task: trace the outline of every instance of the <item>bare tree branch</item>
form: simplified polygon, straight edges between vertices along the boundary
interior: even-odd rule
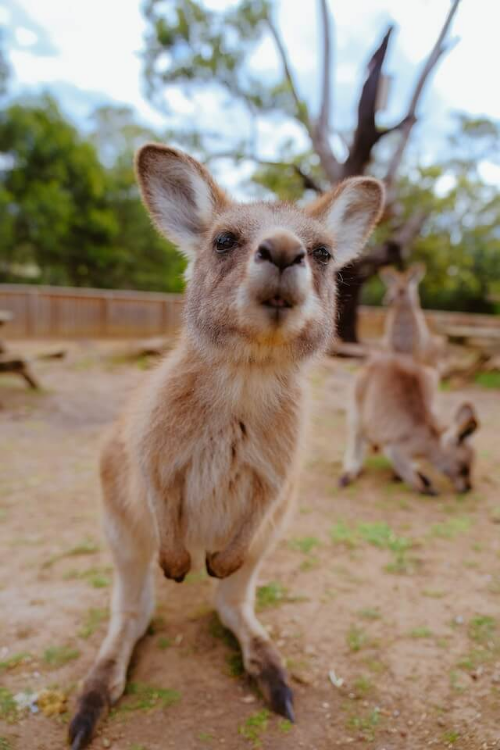
[[[389,164],[385,180],[389,201],[391,200],[395,179],[413,127],[416,121],[416,113],[419,102],[429,76],[441,57],[450,47],[443,44],[461,0],[452,0],[451,6],[438,37],[417,80],[410,102],[406,116],[402,122],[400,139]]]
[[[390,26],[378,48],[374,52],[368,64],[368,74],[362,90],[358,106],[358,119],[355,133],[348,157],[343,166],[342,177],[363,174],[371,158],[371,151],[380,138],[387,134],[388,130],[378,130],[375,119],[377,99],[382,71],[382,69],[393,28]]]
[[[327,4],[327,0],[319,0],[323,34],[323,51],[322,74],[322,94],[320,111],[316,126],[318,133],[322,133],[322,137],[328,137],[330,129],[331,84],[332,53],[331,44],[331,38],[330,19]]]
[[[304,101],[299,97],[285,47],[276,26],[269,16],[266,20],[276,46],[276,48],[282,64],[285,77],[290,88],[291,93],[295,103],[298,118],[305,126],[310,133],[311,131],[311,125],[306,105]]]
[[[323,188],[308,172],[304,171],[300,165],[295,163],[281,162],[262,159],[253,154],[242,154],[236,157],[238,161],[252,161],[259,165],[263,166],[283,168],[292,168],[302,181],[305,190],[312,190],[318,194],[322,194],[324,192]],[[221,159],[230,159],[235,160],[235,153],[234,151],[223,151],[210,154],[205,157],[205,162],[207,165],[211,162]]]
[[[335,156],[331,148],[328,137],[328,133],[322,134],[312,125],[307,106],[304,101],[300,98],[298,92],[293,76],[285,47],[276,27],[271,18],[267,17],[267,23],[270,31],[275,43],[278,54],[282,63],[285,76],[291,91],[292,96],[294,100],[298,119],[306,128],[314,148],[320,159],[321,164],[329,180],[333,183],[337,181],[340,177],[340,165]]]

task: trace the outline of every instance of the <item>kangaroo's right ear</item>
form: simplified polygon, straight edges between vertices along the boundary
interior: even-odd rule
[[[223,190],[218,186],[209,173],[198,161],[179,150],[157,144],[147,144],[140,149],[136,158],[136,172],[144,202],[155,224],[161,233],[178,245],[180,250],[192,259],[196,253],[202,235],[214,218],[229,202]]]
[[[400,275],[398,271],[391,267],[384,267],[379,271],[379,275],[384,284],[388,287],[392,286],[399,278]]]

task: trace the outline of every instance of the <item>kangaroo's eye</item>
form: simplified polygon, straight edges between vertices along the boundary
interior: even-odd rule
[[[332,256],[331,253],[327,247],[322,244],[314,249],[312,254],[317,261],[323,264],[327,264],[330,260]]]
[[[236,236],[231,232],[224,232],[215,237],[215,248],[217,253],[223,254],[231,250],[238,244],[238,240]]]

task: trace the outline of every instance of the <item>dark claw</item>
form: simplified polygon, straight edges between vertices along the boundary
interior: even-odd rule
[[[279,688],[275,689],[271,695],[271,708],[278,714],[288,719],[291,723],[295,723],[295,717],[293,705],[293,694],[288,685],[282,684]]]
[[[91,720],[79,713],[73,719],[69,728],[69,740],[71,743],[71,750],[83,750],[91,742],[93,733],[94,726]]]
[[[348,473],[342,475],[341,476],[338,481],[338,485],[340,488],[344,488],[348,486],[351,482],[352,481]]]
[[[82,750],[91,742],[94,732],[96,726],[100,717],[105,709],[107,704],[107,696],[103,689],[97,690],[94,689],[84,693],[80,699],[77,713],[71,721],[68,732],[68,738],[71,745],[71,750]]]
[[[295,723],[295,717],[293,705],[293,694],[291,689],[287,684],[284,671],[281,667],[269,666],[261,672],[257,679],[259,686],[273,711],[289,720],[290,722]]]

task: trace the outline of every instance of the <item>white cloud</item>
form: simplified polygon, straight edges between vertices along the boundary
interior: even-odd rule
[[[147,103],[143,95],[141,52],[145,27],[139,0],[4,0],[3,17],[10,12],[20,27],[19,47],[10,52],[18,89],[52,87],[61,95],[66,111],[73,107],[75,116],[81,118],[87,92],[90,109],[100,97],[131,104],[144,120],[161,129],[169,123]],[[338,2],[331,1],[335,32],[334,55],[336,65],[333,110],[336,125],[343,130],[352,126],[357,98],[365,73],[366,62],[392,20],[396,26],[386,67],[393,77],[388,108],[383,117],[390,124],[403,114],[412,84],[423,60],[433,44],[449,7],[449,0],[353,0]],[[449,123],[448,113],[458,110],[500,118],[500,88],[491,84],[492,68],[485,59],[495,53],[500,22],[500,3],[489,0],[464,1],[459,8],[452,34],[460,36],[460,43],[441,61],[422,106],[422,119],[417,128],[419,151],[429,154],[439,148]],[[296,75],[299,87],[315,113],[318,105],[318,70],[322,42],[318,39],[315,1],[281,0],[277,17]],[[207,91],[197,105],[177,90],[169,98],[177,122],[186,122],[187,127],[201,118],[222,134],[233,132],[239,135],[247,128],[243,108],[231,113],[221,110],[220,98]],[[261,44],[254,57],[254,69],[263,77],[275,78],[280,66],[270,39]],[[301,129],[292,127],[286,132],[280,121],[262,129],[268,157],[279,140],[278,136],[299,138]],[[29,45],[38,29],[45,29],[44,54]],[[211,7],[228,7],[228,0],[208,0]],[[33,28],[25,20],[32,19]]]

